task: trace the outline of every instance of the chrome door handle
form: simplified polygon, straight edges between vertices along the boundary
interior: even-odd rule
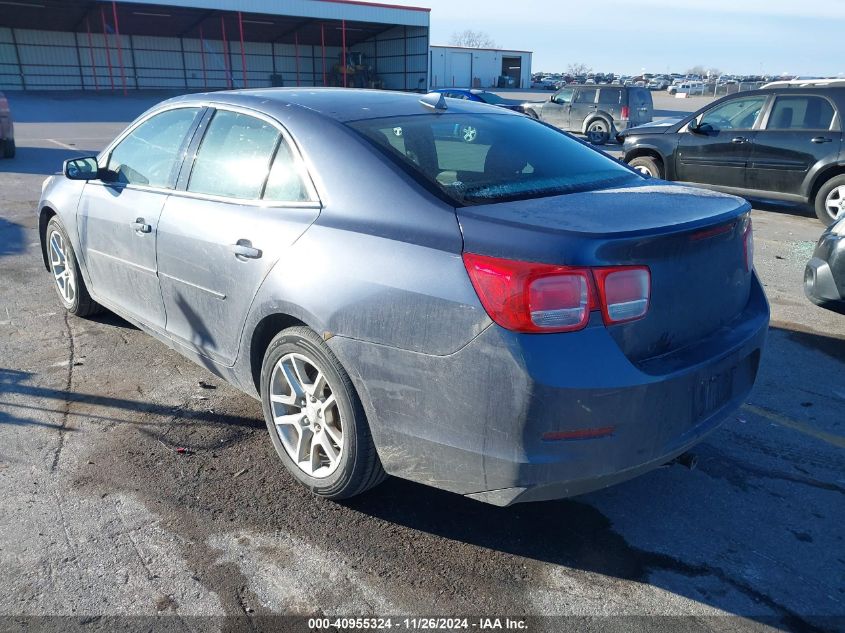
[[[242,240],[231,246],[231,249],[236,258],[242,261],[249,259],[258,259],[262,257],[263,253],[260,249],[254,248],[249,240]]]
[[[749,140],[743,137],[736,137],[732,139],[732,143],[737,144],[741,144],[745,143]]]
[[[811,139],[811,142],[818,144],[833,142],[833,139],[820,136],[819,137],[815,137]]]
[[[137,233],[142,234],[146,234],[151,233],[152,229],[151,225],[145,223],[145,220],[142,218],[138,218],[130,225]]]

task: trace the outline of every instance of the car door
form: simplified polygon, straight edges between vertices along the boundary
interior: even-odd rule
[[[169,193],[174,187],[185,149],[200,118],[201,107],[178,107],[153,114],[128,131],[110,150],[100,157],[100,165],[106,175],[104,179],[88,181],[84,186],[77,209],[79,240],[94,295],[99,300],[156,328],[164,329],[165,313],[158,282],[156,260],[156,243],[159,219]]]
[[[157,249],[160,284],[167,316],[166,331],[177,341],[218,363],[229,365],[234,363],[244,322],[253,298],[262,282],[281,255],[318,217],[320,206],[313,185],[305,172],[302,161],[286,132],[274,120],[249,110],[221,108],[213,109],[206,118],[189,153],[194,156],[193,163],[182,170],[178,189],[166,202],[160,222]]]
[[[769,98],[768,94],[732,98],[710,108],[694,119],[693,123],[682,129],[676,154],[676,180],[743,189],[746,185],[746,169],[756,133],[756,128]]]
[[[840,152],[842,137],[834,104],[828,98],[818,95],[787,94],[776,97],[762,128],[757,134],[749,162],[747,186],[752,189],[791,194],[800,194],[804,179],[815,165],[834,163]]]
[[[571,88],[563,88],[552,96],[549,102],[543,105],[542,112],[542,120],[561,129],[566,130],[570,129],[569,124],[571,102],[575,91]]]
[[[586,88],[582,87],[577,90],[572,102],[572,106],[570,112],[569,125],[568,129],[579,133],[584,130],[584,124],[586,119],[596,112],[598,107],[597,102],[598,88]]]

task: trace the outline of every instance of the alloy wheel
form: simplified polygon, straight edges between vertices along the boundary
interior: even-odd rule
[[[291,353],[282,357],[275,366],[270,379],[269,400],[276,432],[286,452],[300,470],[311,477],[321,479],[332,475],[340,464],[343,451],[343,424],[333,388],[315,362],[303,354]]]
[[[841,214],[845,213],[845,186],[839,186],[830,191],[827,196],[825,202],[825,208],[830,215],[835,221]]]
[[[64,239],[60,232],[55,230],[50,233],[48,244],[49,242],[50,265],[60,294],[64,300],[68,305],[72,305],[76,296],[76,281],[73,266],[69,264],[67,257]]]
[[[477,129],[472,126],[465,126],[462,130],[462,137],[465,142],[470,143],[474,142],[477,139],[478,133]]]

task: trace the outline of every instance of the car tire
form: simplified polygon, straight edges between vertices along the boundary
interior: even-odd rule
[[[814,203],[816,215],[822,223],[828,226],[833,224],[837,216],[836,208],[845,209],[845,173],[834,177],[830,179],[821,186],[816,195]]]
[[[628,162],[628,165],[639,172],[646,174],[653,178],[662,179],[664,178],[662,166],[656,158],[648,156],[639,156]]]
[[[16,151],[16,145],[14,139],[8,139],[3,142],[3,153],[2,151],[3,158],[10,159],[15,157]]]
[[[261,400],[266,424],[274,447],[286,469],[301,483],[317,495],[335,500],[356,496],[381,483],[386,477],[374,445],[363,407],[347,372],[323,340],[308,327],[292,327],[281,332],[273,339],[266,350],[260,377]]]
[[[601,146],[607,143],[610,138],[611,126],[605,119],[598,118],[591,121],[586,128],[586,135],[588,139],[592,144]]]
[[[103,311],[103,307],[91,298],[86,285],[80,271],[77,259],[71,243],[63,226],[56,215],[49,220],[46,228],[45,241],[47,252],[47,260],[54,279],[54,287],[64,308],[70,313],[80,317],[88,317]]]

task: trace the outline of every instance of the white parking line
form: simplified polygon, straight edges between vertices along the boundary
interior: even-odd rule
[[[63,143],[54,139],[45,139],[45,140],[53,143],[63,148],[71,150],[75,150],[78,149],[74,146]]]

